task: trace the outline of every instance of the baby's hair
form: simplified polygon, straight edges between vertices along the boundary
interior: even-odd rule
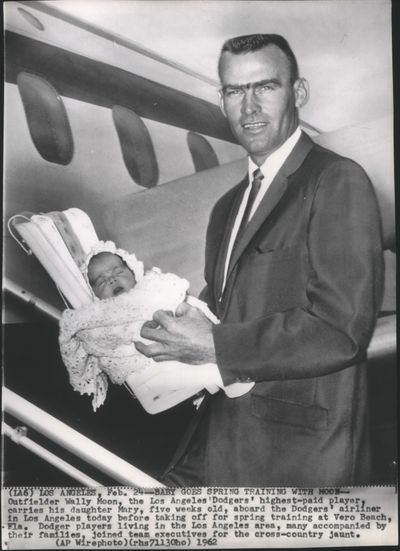
[[[88,263],[88,267],[92,261],[97,259],[98,260],[105,256],[105,255],[109,255],[118,256],[122,261],[122,258],[118,255],[115,253],[107,251],[102,251],[97,253],[91,257]]]
[[[88,263],[88,268],[93,260],[99,260],[106,255],[110,255],[118,257],[123,264],[129,269],[133,271],[122,257],[116,253],[107,251],[102,251],[98,253],[97,253],[91,257]]]

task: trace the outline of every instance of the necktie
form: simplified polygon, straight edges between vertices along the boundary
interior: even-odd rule
[[[238,231],[232,251],[233,252],[237,245],[249,221],[250,214],[255,200],[260,188],[264,176],[259,168],[253,172],[253,178],[250,191],[245,209]]]

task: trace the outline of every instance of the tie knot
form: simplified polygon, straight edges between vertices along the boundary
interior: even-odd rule
[[[257,168],[253,173],[253,182],[257,181],[260,182],[263,180],[264,176],[260,168]]]

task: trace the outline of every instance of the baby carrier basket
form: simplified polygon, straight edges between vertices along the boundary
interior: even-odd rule
[[[13,216],[8,223],[8,227],[11,234],[27,254],[34,254],[56,285],[66,306],[75,309],[85,306],[93,301],[92,294],[87,282],[81,271],[80,267],[93,247],[99,240],[89,216],[79,208],[71,208],[61,212],[52,212],[44,214],[23,213]],[[165,381],[166,369],[171,373],[175,369],[185,369],[179,362],[167,362],[169,366],[154,362],[151,366],[130,375],[124,385],[130,390],[148,413],[154,414],[170,408],[193,396],[204,388],[194,388],[191,384],[180,383],[179,388],[165,388],[156,375],[163,373]],[[215,387],[212,392],[219,390]]]

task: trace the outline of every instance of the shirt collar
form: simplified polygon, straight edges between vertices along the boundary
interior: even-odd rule
[[[284,163],[298,141],[301,135],[301,130],[299,125],[291,136],[276,150],[268,157],[260,167],[254,163],[250,157],[248,157],[248,161],[249,173],[251,176],[256,169],[260,168],[265,178],[270,174],[274,174],[275,175]]]

